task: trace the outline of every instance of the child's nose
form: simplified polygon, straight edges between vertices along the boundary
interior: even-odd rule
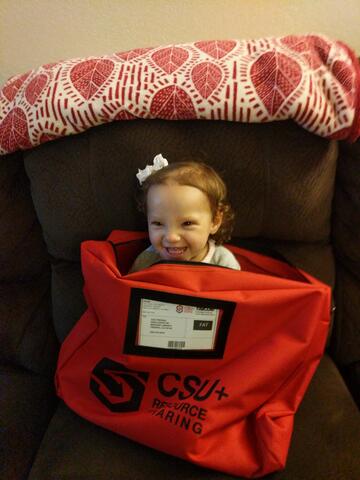
[[[179,241],[180,240],[180,236],[176,230],[174,229],[168,229],[165,236],[166,241],[170,243],[175,243]]]

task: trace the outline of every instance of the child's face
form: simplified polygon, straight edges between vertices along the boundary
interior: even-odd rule
[[[217,215],[217,218],[213,219],[208,198],[202,191],[194,187],[171,183],[163,185],[154,185],[150,187],[147,196],[147,208],[148,224],[150,240],[153,246],[164,260],[201,261],[205,257],[208,251],[208,239],[210,234],[216,233],[221,223],[221,215]]]

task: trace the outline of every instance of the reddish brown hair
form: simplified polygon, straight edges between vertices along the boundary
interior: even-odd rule
[[[173,163],[151,174],[143,183],[141,187],[141,193],[138,200],[140,210],[146,214],[146,207],[147,193],[152,185],[163,184],[173,181],[177,184],[191,186],[199,189],[206,195],[209,201],[213,219],[220,213],[222,214],[222,222],[218,230],[215,234],[210,236],[218,245],[230,240],[233,228],[234,214],[230,204],[227,199],[227,189],[225,183],[216,171],[211,167],[205,163],[192,161],[181,162]]]

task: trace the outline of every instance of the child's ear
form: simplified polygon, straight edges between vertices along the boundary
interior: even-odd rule
[[[221,226],[223,218],[223,212],[220,210],[218,210],[214,217],[213,221],[212,222],[212,226],[210,232],[211,234],[215,234]]]

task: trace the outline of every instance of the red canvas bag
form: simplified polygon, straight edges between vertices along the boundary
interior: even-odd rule
[[[73,411],[92,422],[138,442],[205,467],[240,476],[258,477],[285,467],[295,413],[324,351],[330,316],[330,288],[309,275],[282,262],[241,248],[229,246],[241,265],[242,271],[201,263],[161,262],[136,273],[126,274],[134,258],[144,247],[146,233],[114,231],[107,241],[87,241],[82,243],[82,264],[88,308],[65,340],[61,348],[56,376],[57,393]]]

